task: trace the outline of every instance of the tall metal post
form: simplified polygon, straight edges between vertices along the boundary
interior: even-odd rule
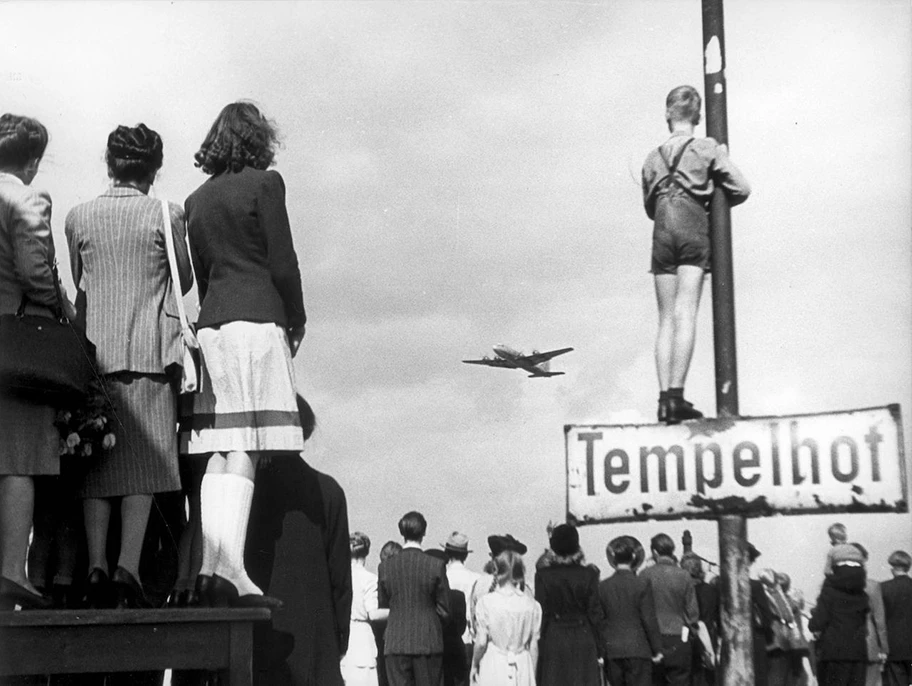
[[[750,686],[754,683],[753,646],[746,518],[739,515],[723,515],[718,520],[721,585],[721,631],[720,682],[726,686]],[[710,215],[712,258],[712,283],[717,414],[721,417],[736,417],[739,413],[735,333],[734,290],[730,208],[723,191],[716,187],[712,201]],[[704,62],[704,83],[707,135],[723,144],[728,145],[723,0],[702,0],[702,15]]]

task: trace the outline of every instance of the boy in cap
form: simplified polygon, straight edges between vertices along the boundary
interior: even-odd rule
[[[906,686],[912,682],[912,578],[909,573],[912,566],[912,557],[906,551],[898,550],[889,555],[888,562],[891,568],[892,579],[881,584],[885,615],[885,620],[889,642],[889,652],[883,673],[885,686]]]

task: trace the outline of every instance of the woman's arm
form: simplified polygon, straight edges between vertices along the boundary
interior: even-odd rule
[[[185,294],[189,292],[193,284],[193,273],[186,238],[186,224],[182,208],[178,205],[169,202],[170,221],[175,255],[180,281],[181,293]]]
[[[299,265],[294,247],[285,199],[285,186],[281,175],[274,171],[265,173],[258,200],[258,212],[260,224],[267,246],[267,256],[273,281],[284,302],[288,329],[293,330],[302,330],[306,321]]]
[[[51,261],[53,250],[53,239],[51,231],[51,199],[47,193],[27,189],[19,202],[12,204],[10,233],[12,245],[15,274],[18,282],[23,292],[31,302],[51,308],[57,308],[58,301]]]

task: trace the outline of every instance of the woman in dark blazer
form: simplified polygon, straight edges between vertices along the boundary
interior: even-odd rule
[[[273,164],[277,137],[275,128],[252,103],[236,102],[223,108],[196,155],[197,165],[211,177],[185,201],[191,254],[196,270],[201,304],[197,326],[203,361],[203,391],[194,397],[193,417],[181,423],[182,453],[209,457],[199,491],[202,534],[202,562],[197,582],[200,595],[218,604],[277,605],[277,600],[266,597],[245,571],[244,548],[258,458],[271,453],[301,452],[304,443],[298,414],[292,360],[305,334],[305,316],[300,274],[285,203],[285,185],[281,176],[268,168]]]
[[[25,301],[27,314],[51,317],[59,304],[52,266],[55,262],[55,250],[51,230],[51,199],[47,193],[34,190],[30,186],[37,173],[48,142],[47,129],[35,119],[4,113],[0,118],[0,314],[14,314]],[[4,388],[0,388],[0,523],[0,609],[49,607],[52,600],[38,593],[26,575],[25,566],[35,498],[34,476],[59,474],[59,437],[54,424],[55,408],[21,400]],[[64,299],[64,313],[72,318],[75,313],[70,303]]]
[[[139,580],[139,560],[154,494],[179,490],[176,387],[182,355],[175,289],[188,292],[192,279],[181,207],[170,205],[169,226],[165,226],[161,203],[147,196],[163,160],[163,144],[160,135],[141,124],[135,127],[120,126],[108,136],[106,158],[111,187],[99,197],[72,209],[65,220],[74,283],[85,293],[85,318],[88,338],[96,345],[99,370],[105,376],[116,413],[114,431],[117,443],[94,462],[83,483],[84,513],[89,555],[87,589],[89,605],[145,606],[147,602]],[[106,549],[113,499],[120,498],[121,535],[117,568],[109,575]],[[172,231],[181,284],[172,285],[164,231]]]
[[[582,686],[601,686],[598,630],[604,620],[598,594],[599,575],[596,570],[584,564],[584,556],[580,549],[578,533],[573,525],[563,524],[554,528],[550,537],[550,554],[535,576],[535,596],[542,609],[542,628],[539,646],[538,686],[560,686],[567,684]]]

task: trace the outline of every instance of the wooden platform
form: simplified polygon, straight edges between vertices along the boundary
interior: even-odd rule
[[[0,675],[116,672],[173,669],[202,669],[220,671],[226,683],[232,686],[249,686],[252,681],[252,635],[254,622],[269,620],[271,611],[261,608],[187,608],[181,609],[127,610],[63,610],[0,612]]]

